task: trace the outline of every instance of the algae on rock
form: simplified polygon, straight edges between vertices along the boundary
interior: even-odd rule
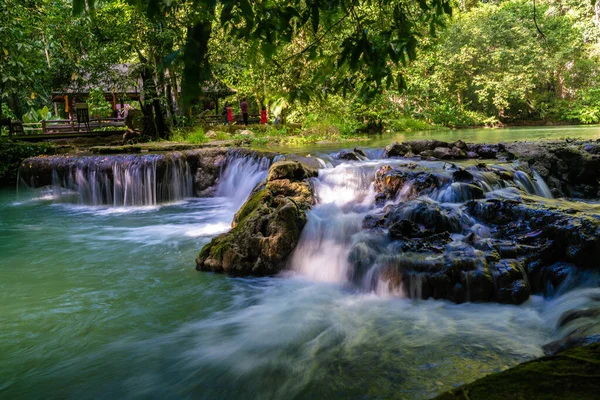
[[[525,399],[597,399],[600,392],[600,343],[571,349],[550,357],[545,357],[524,363],[500,373],[490,375],[471,383],[452,390],[435,398],[437,400],[453,400],[462,399],[466,400]]]

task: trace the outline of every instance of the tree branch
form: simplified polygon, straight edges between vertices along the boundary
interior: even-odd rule
[[[278,67],[292,59],[303,54],[311,48],[320,43],[323,38],[334,28],[345,20],[349,16],[351,12],[351,8],[349,8],[343,16],[337,21],[328,28],[325,32],[306,47],[303,50],[288,57],[281,62],[274,62]]]

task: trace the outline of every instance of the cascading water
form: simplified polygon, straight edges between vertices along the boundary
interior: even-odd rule
[[[189,165],[182,153],[170,153],[166,155],[157,155],[129,156],[129,155],[86,157],[80,159],[73,165],[60,171],[55,167],[52,172],[51,196],[58,202],[73,202],[86,205],[139,206],[153,205],[178,201],[193,195],[193,180]]]
[[[60,203],[73,203],[85,205],[123,207],[156,205],[178,201],[195,196],[195,175],[202,174],[200,179],[217,189],[213,192],[216,197],[227,198],[231,208],[236,210],[241,206],[255,186],[266,178],[271,161],[268,157],[255,156],[237,152],[222,153],[215,158],[209,154],[205,156],[209,171],[199,169],[203,156],[195,153],[172,152],[165,154],[97,156],[63,158],[57,157],[41,161],[36,159],[41,165],[41,178],[36,172],[27,175],[31,182],[23,181],[27,186],[33,187],[47,185],[47,196]],[[215,167],[211,164],[222,165],[219,173],[215,175],[210,169]]]
[[[229,155],[219,177],[217,190],[215,196],[228,198],[231,203],[232,208],[237,210],[246,200],[253,189],[262,181],[266,179],[271,161],[268,157],[251,157],[234,153]]]
[[[471,292],[478,284],[476,273],[469,272],[487,264],[487,253],[472,244],[476,236],[478,243],[487,243],[490,230],[464,211],[467,201],[488,197],[513,198],[520,195],[551,197],[550,191],[539,175],[533,177],[513,166],[505,165],[482,168],[467,165],[465,170],[457,165],[440,162],[411,162],[395,160],[372,160],[353,163],[343,163],[321,170],[313,184],[318,204],[310,211],[307,226],[290,262],[291,268],[313,280],[356,284],[363,291],[414,297],[426,297],[422,290],[424,275],[418,272],[409,274],[397,271],[427,271],[443,264],[459,262],[467,266],[462,273],[462,294],[458,297],[466,300],[477,299],[479,294]],[[421,224],[429,228],[422,232],[410,232],[417,240],[412,249],[407,247],[413,242],[398,240]],[[400,222],[385,229],[375,229],[384,225],[384,215],[387,220]],[[493,267],[491,273],[496,276]]]

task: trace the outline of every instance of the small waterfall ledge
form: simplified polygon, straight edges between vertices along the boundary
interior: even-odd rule
[[[265,179],[268,168],[275,155],[243,149],[212,148],[162,153],[164,154],[85,156],[68,156],[38,157],[25,160],[21,165],[19,172],[19,185],[33,188],[46,187],[55,201],[98,206],[146,206],[173,202],[196,196],[221,196],[230,197],[237,207],[242,203],[255,185]]]

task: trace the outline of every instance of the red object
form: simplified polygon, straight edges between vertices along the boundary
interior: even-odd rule
[[[227,118],[230,123],[233,121],[233,111],[231,106],[230,105],[227,109]]]
[[[266,124],[267,122],[267,111],[265,110],[261,110],[261,116],[260,123],[262,124]]]

